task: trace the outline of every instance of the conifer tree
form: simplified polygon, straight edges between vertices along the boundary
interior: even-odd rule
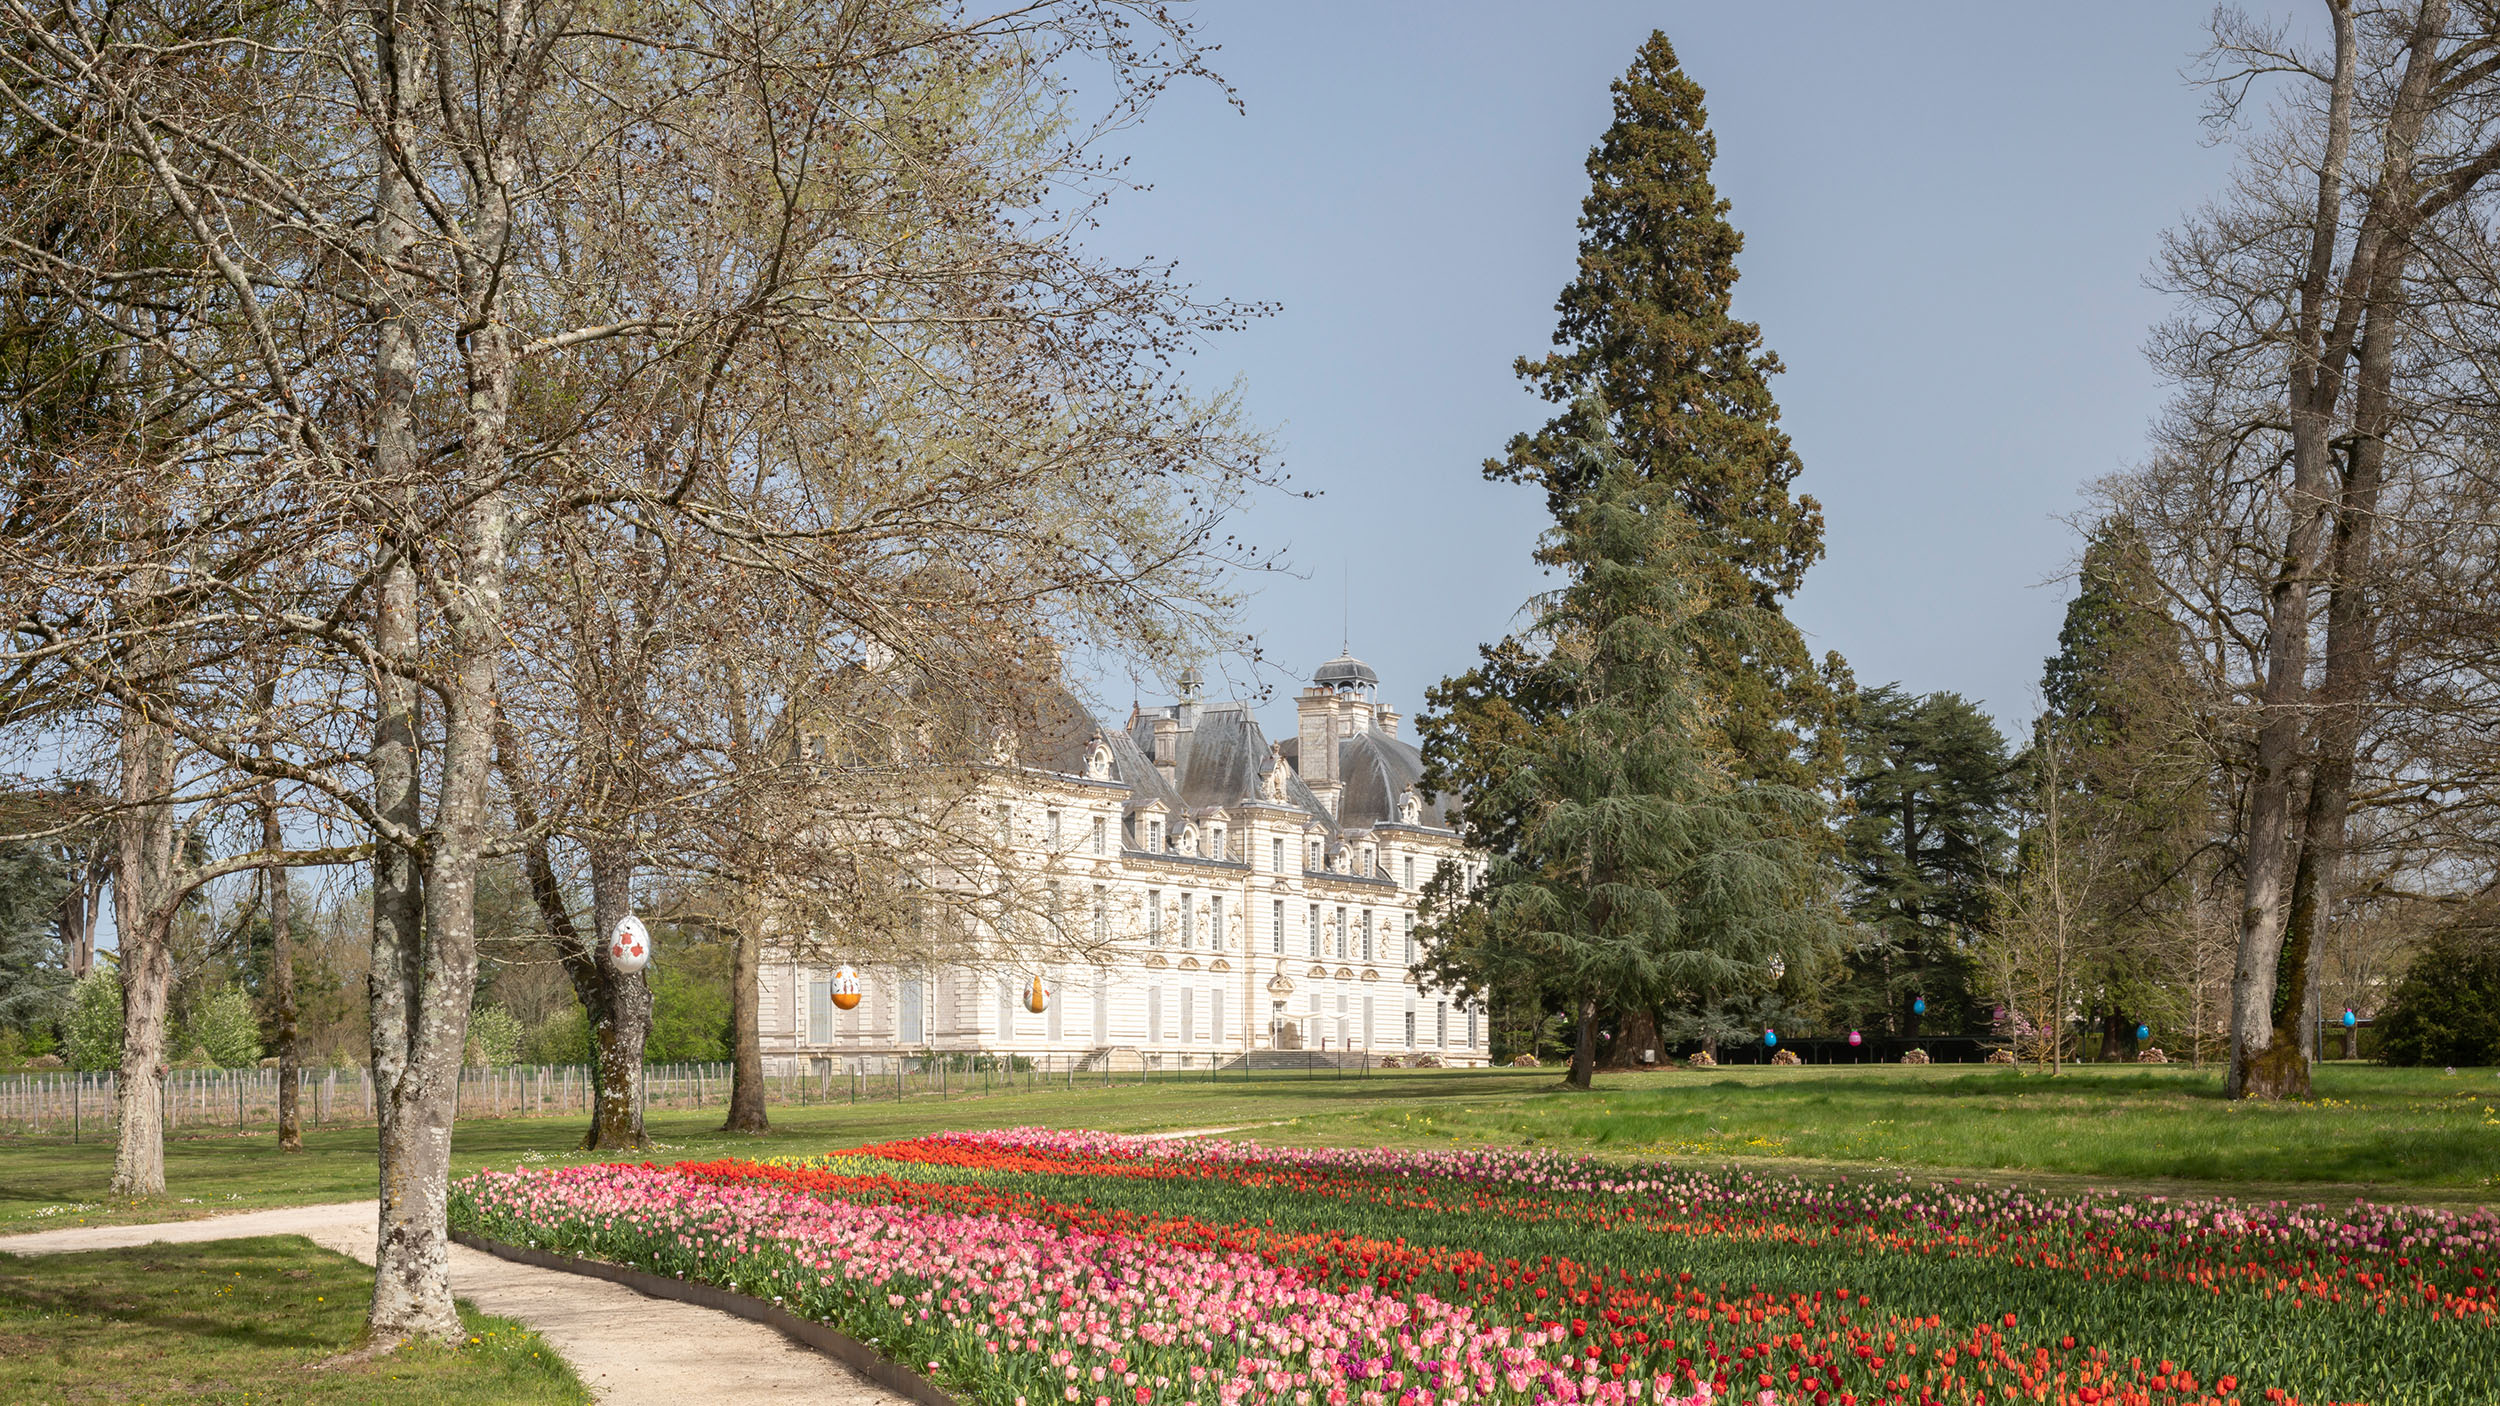
[[[1569,574],[1567,584],[1544,603],[1533,639],[1545,646],[1534,673],[1561,705],[1537,727],[1519,730],[1494,746],[1492,809],[1516,820],[1511,844],[1491,862],[1484,890],[1430,931],[1444,972],[1497,980],[1535,972],[1566,996],[1578,1028],[1568,1083],[1586,1089],[1593,1076],[1600,1011],[1652,1010],[1662,1001],[1693,1008],[1805,981],[1829,951],[1833,925],[1813,847],[1803,838],[1822,814],[1816,797],[1798,788],[1737,776],[1701,666],[1706,640],[1744,639],[1763,623],[1760,607],[1715,593],[1712,552],[1670,489],[1634,471],[1591,416],[1592,433],[1567,451],[1585,486],[1563,504],[1538,559]]]
[[[1836,1015],[1845,1023],[1915,1036],[1925,1028],[1949,1031],[1969,1028],[1975,1015],[1970,988],[1972,939],[1987,926],[1992,892],[2002,875],[2013,840],[2007,828],[2015,784],[2005,739],[1984,712],[1960,695],[1942,691],[1918,697],[1889,686],[1861,692],[1853,703],[1848,731],[1852,812],[1842,831],[1844,867],[1852,882],[1848,907],[1861,932],[1849,957],[1850,979],[1835,993]]]
[[[1756,327],[1729,312],[1742,240],[1710,178],[1716,151],[1699,85],[1681,69],[1666,35],[1654,32],[1613,90],[1613,121],[1587,160],[1592,188],[1582,207],[1578,274],[1560,295],[1554,353],[1516,364],[1521,379],[1562,410],[1541,430],[1512,439],[1503,458],[1487,462],[1487,477],[1541,484],[1558,519],[1592,484],[1567,449],[1591,430],[1580,419],[1602,404],[1609,432],[1640,479],[1665,487],[1696,523],[1707,588],[1722,599],[1747,601],[1767,614],[1759,630],[1703,641],[1699,658],[1742,774],[1799,786],[1827,785],[1840,768],[1831,657],[1820,675],[1800,635],[1778,610],[1823,550],[1821,512],[1813,498],[1790,493],[1802,463],[1781,427],[1768,380],[1782,369]]]
[[[2211,752],[2203,737],[2178,626],[2169,613],[2140,532],[2128,518],[2113,515],[2095,524],[2082,561],[2077,594],[2067,607],[2056,654],[2045,661],[2041,686],[2050,724],[2066,744],[2070,812],[2109,858],[2094,891],[2082,896],[2088,939],[2076,956],[2075,989],[2104,1033],[2103,1058],[2131,1057],[2137,1024],[2182,1016],[2167,954],[2170,921],[2188,898],[2188,881],[2210,817]]]

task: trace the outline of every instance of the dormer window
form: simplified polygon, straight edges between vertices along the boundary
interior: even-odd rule
[[[1221,825],[1210,827],[1207,856],[1219,860],[1226,858],[1226,828]]]
[[[1147,821],[1147,848],[1150,852],[1161,853],[1164,847],[1164,822],[1158,818]]]

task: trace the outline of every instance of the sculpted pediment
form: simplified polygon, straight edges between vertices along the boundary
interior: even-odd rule
[[[1178,963],[1179,969],[1193,971],[1199,969],[1201,964],[1194,956],[1185,956]]]

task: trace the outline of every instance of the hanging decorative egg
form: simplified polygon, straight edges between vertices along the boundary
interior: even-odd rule
[[[1856,1047],[1862,1044],[1861,1031],[1853,1030],[1847,1035],[1847,1043],[1852,1047]]]
[[[1776,1047],[1779,1040],[1775,1030],[1766,1029],[1764,1040],[1766,1047]]]
[[[1047,1009],[1049,1002],[1049,994],[1037,975],[1030,982],[1025,1000],[1026,1009],[1034,1013],[1042,1013]]]
[[[831,1002],[836,1008],[846,1011],[855,1009],[861,1001],[862,990],[856,970],[847,963],[836,968],[831,980]]]
[[[648,965],[652,955],[652,944],[646,927],[638,917],[628,912],[617,924],[607,943],[607,956],[612,966],[625,973],[639,972]]]
[[[2346,1009],[2342,1014],[2342,1024],[2348,1029],[2354,1027],[2357,1023],[2356,1014],[2350,1009]]]
[[[2136,1029],[2136,1039],[2141,1040],[2149,1038],[2150,1033],[2149,1026],[2140,1023]]]
[[[1923,996],[1914,998],[1912,1009],[1914,1014],[1921,1015],[1925,1013],[1927,1006]]]

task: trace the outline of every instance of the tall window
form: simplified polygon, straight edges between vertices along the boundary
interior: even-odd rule
[[[1150,985],[1147,989],[1147,1039],[1151,1042],[1160,1042],[1163,1038],[1164,1000],[1164,988],[1160,985]]]
[[[1098,884],[1092,889],[1092,936],[1097,943],[1107,942],[1109,938],[1109,907],[1106,887]]]
[[[1335,953],[1340,960],[1350,957],[1350,929],[1348,908],[1340,906],[1335,909],[1334,917],[1335,939]]]
[[[1094,855],[1099,856],[1106,854],[1107,836],[1107,828],[1105,818],[1096,815],[1091,821],[1091,850]],[[1411,882],[1411,860],[1410,862],[1410,884]]]
[[[1272,920],[1272,953],[1282,956],[1286,951],[1285,916],[1285,904],[1283,900],[1276,900],[1273,905]]]
[[[1416,1033],[1417,1013],[1411,1007],[1405,1011],[1404,1020],[1404,1045],[1409,1048],[1414,1047],[1416,1040]]]
[[[1094,968],[1092,994],[1093,1041],[1098,1046],[1107,1044],[1109,1039],[1109,991],[1107,967],[1098,966]]]
[[[900,983],[899,992],[900,1008],[900,1041],[906,1045],[919,1045],[925,1043],[925,1032],[923,1018],[923,983],[918,979],[906,979]]]
[[[1319,904],[1311,904],[1308,909],[1307,918],[1307,928],[1309,951],[1310,957],[1317,958],[1323,956],[1322,937],[1321,909]]]
[[[1011,979],[1002,978],[998,984],[997,1001],[998,1033],[1002,1039],[1011,1037],[1013,1033],[1014,1016],[1017,994]]]
[[[1196,1038],[1196,1028],[1195,1015],[1197,1003],[1197,994],[1194,988],[1184,985],[1179,988],[1180,1012],[1180,1022],[1179,1037],[1182,1042],[1190,1042]]]
[[[1363,909],[1361,915],[1361,936],[1360,943],[1362,960],[1369,962],[1374,960],[1374,943],[1373,910]]]
[[[835,1034],[834,1009],[831,1002],[831,978],[818,977],[809,981],[810,1043],[822,1045],[832,1043]]]
[[[1063,1034],[1064,993],[1061,987],[1062,973],[1056,968],[1045,973],[1045,987],[1047,998],[1045,1014],[1045,1030],[1047,1038],[1053,1042],[1059,1041]]]
[[[1285,869],[1285,852],[1286,842],[1283,837],[1275,837],[1272,843],[1272,871],[1282,873]]]
[[[1046,812],[1046,830],[1048,845],[1054,852],[1059,846],[1062,835],[1062,813],[1054,809]]]
[[[1209,1029],[1211,1041],[1219,1045],[1225,1040],[1225,998],[1221,987],[1209,989]]]
[[[1478,1044],[1478,1012],[1471,1005],[1466,1012],[1466,1046],[1472,1049]]]
[[[1313,871],[1323,868],[1322,840],[1315,838],[1308,843],[1308,855],[1306,868]]]
[[[1003,804],[998,807],[996,818],[998,827],[998,842],[1002,847],[1013,845],[1013,812],[1009,806]]]
[[[1226,844],[1227,840],[1225,827],[1215,826],[1210,829],[1209,845],[1207,857],[1219,860],[1227,858]]]
[[[1412,889],[1416,883],[1416,864],[1415,859],[1411,854],[1403,858],[1403,886]]]
[[[1195,946],[1195,907],[1193,894],[1182,890],[1178,899],[1180,918],[1179,944],[1184,950]]]
[[[1436,1046],[1446,1047],[1448,1043],[1448,1002],[1436,1002],[1436,1018],[1435,1041]]]
[[[1147,936],[1150,945],[1161,946],[1163,939],[1163,911],[1159,890],[1150,889],[1146,891]]]
[[[1209,945],[1212,950],[1219,951],[1226,950],[1226,936],[1224,918],[1224,900],[1221,894],[1211,896],[1209,919]]]

